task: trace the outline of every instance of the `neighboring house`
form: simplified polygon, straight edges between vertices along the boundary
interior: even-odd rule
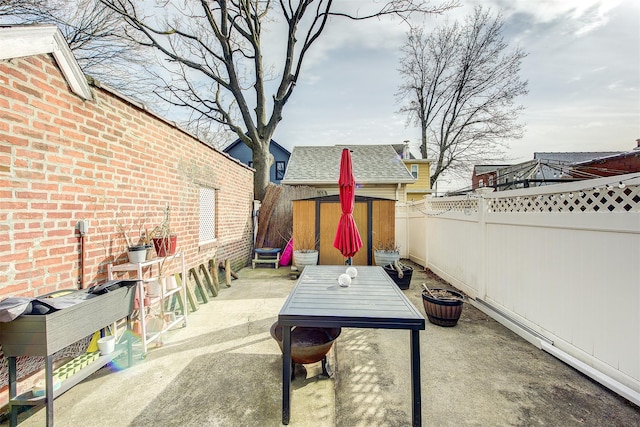
[[[431,163],[434,161],[430,159],[418,159],[413,156],[409,149],[408,144],[394,144],[393,146],[400,157],[411,174],[416,180],[414,183],[407,184],[406,189],[406,201],[418,201],[422,199],[433,192],[430,181],[431,177],[430,172]]]
[[[271,140],[269,150],[274,158],[274,163],[270,169],[270,180],[272,183],[279,184],[284,177],[291,154],[288,150],[283,147],[273,140]],[[253,167],[252,158],[253,154],[251,149],[239,139],[236,140],[222,151],[237,159],[248,166]]]
[[[492,187],[499,191],[520,188],[546,185],[592,178],[599,176],[609,176],[640,171],[640,149],[638,147],[628,152],[534,152],[534,159],[513,165],[475,165],[472,177],[472,188]]]
[[[472,189],[484,187],[491,187],[495,186],[497,182],[498,172],[499,169],[506,168],[510,166],[505,164],[503,165],[475,165],[472,174]]]
[[[546,178],[542,181],[537,179],[538,171],[542,168],[547,168],[545,160],[530,160],[524,162],[499,168],[496,171],[496,179],[494,184],[485,184],[485,186],[495,187],[497,191],[541,185],[548,183],[555,183],[559,178]]]
[[[608,151],[606,152],[538,152],[534,153],[534,159],[540,163],[540,166],[536,172],[536,179],[544,181],[539,184],[544,186],[545,182],[555,183],[560,179],[572,178],[568,172],[573,164],[588,161],[595,159],[615,155],[623,153],[619,151]]]
[[[353,171],[356,184],[356,195],[395,200],[399,202],[406,202],[407,185],[416,181],[396,152],[392,145],[357,145],[345,146],[338,145],[334,146],[294,146],[291,156],[282,184],[311,186],[325,191],[330,195],[339,193],[338,186],[339,170],[342,148],[349,148],[352,152]]]
[[[572,164],[572,176],[583,176],[590,177],[599,176],[603,177],[608,176],[612,176],[627,173],[640,172],[640,139],[636,140],[637,145],[633,150],[612,155],[600,157],[595,159]]]

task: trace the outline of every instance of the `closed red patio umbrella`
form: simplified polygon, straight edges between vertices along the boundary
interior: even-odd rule
[[[355,180],[353,174],[350,150],[345,148],[342,152],[340,165],[339,186],[339,195],[342,212],[334,241],[334,247],[338,249],[347,260],[346,264],[351,264],[351,259],[358,251],[362,246],[362,241],[356,224],[352,214],[354,209],[355,201]]]

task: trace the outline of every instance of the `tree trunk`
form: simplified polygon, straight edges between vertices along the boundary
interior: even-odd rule
[[[269,151],[269,143],[265,144],[260,144],[260,147],[256,146],[253,150],[253,166],[256,171],[254,175],[254,199],[262,201],[265,195],[266,189],[270,181],[270,169],[274,161],[273,157]]]
[[[423,159],[428,159],[427,135],[427,121],[423,118],[422,117],[420,121],[421,125],[421,154]]]

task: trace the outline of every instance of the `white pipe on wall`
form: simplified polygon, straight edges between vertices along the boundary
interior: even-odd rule
[[[569,365],[603,385],[619,394],[640,407],[640,393],[637,392],[598,370],[559,349],[552,344],[542,341],[541,346],[542,349],[565,363]]]

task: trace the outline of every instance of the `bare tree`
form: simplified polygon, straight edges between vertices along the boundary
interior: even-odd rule
[[[252,150],[255,170],[254,187],[256,199],[262,199],[269,180],[269,170],[274,158],[269,151],[270,140],[282,118],[283,110],[301,76],[303,63],[310,50],[334,19],[344,18],[356,21],[386,16],[395,16],[406,20],[410,14],[440,13],[454,6],[452,1],[433,7],[425,0],[389,0],[381,4],[370,14],[355,14],[339,8],[349,6],[348,2],[335,2],[328,0],[273,1],[269,0],[205,0],[190,2],[164,0],[155,2],[157,7],[151,8],[148,3],[131,0],[101,0],[103,4],[121,16],[128,27],[127,35],[138,44],[152,48],[165,60],[166,69],[156,74],[164,82],[157,87],[156,93],[173,106],[185,108],[191,112],[190,120],[198,129],[210,123],[218,123],[229,129]],[[282,59],[266,58],[262,43],[265,25],[285,30]],[[267,84],[275,84],[274,94],[268,94]]]
[[[526,54],[519,48],[506,52],[507,46],[502,37],[503,23],[502,17],[480,7],[476,7],[473,13],[465,19],[464,24],[455,23],[442,26],[429,34],[424,34],[422,28],[412,28],[405,43],[399,70],[405,80],[396,96],[406,104],[399,110],[408,114],[409,120],[421,128],[421,153],[424,158],[436,158],[436,163],[430,179],[432,186],[445,171],[461,176],[479,162],[503,160],[505,141],[522,137],[523,125],[517,122],[518,115],[524,107],[515,105],[516,97],[527,94],[527,82],[519,79],[520,64]]]
[[[85,73],[105,84],[113,87],[127,95],[143,99],[146,103],[154,103],[155,97],[145,96],[149,91],[149,80],[139,78],[133,79],[132,74],[140,76],[140,73],[131,73],[134,68],[142,69],[152,60],[138,45],[131,43],[125,38],[119,15],[96,0],[0,0],[0,22],[7,24],[53,24],[59,28],[80,66]]]

